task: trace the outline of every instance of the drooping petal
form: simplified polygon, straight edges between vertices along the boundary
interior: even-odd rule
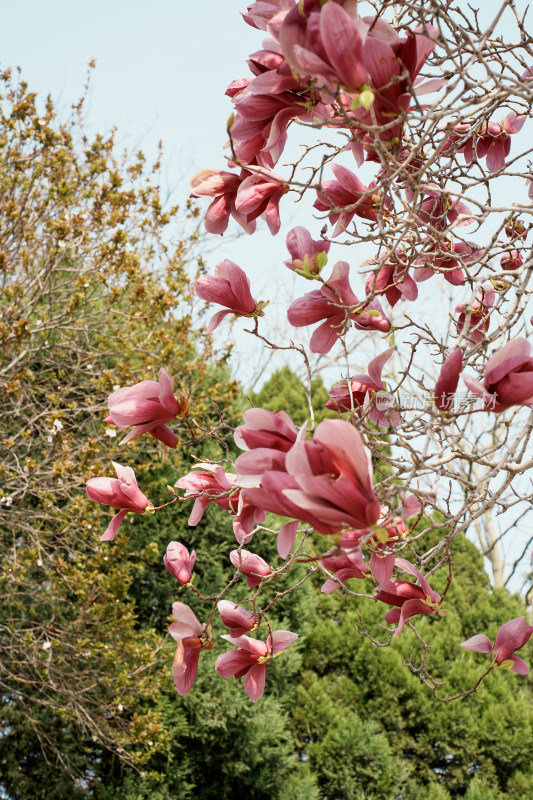
[[[110,541],[114,540],[116,534],[121,524],[125,517],[128,512],[127,510],[122,510],[114,516],[110,522],[106,530],[100,538],[100,541]]]
[[[259,664],[255,663],[248,671],[244,680],[244,689],[250,700],[254,703],[263,695],[265,686],[266,667],[266,663]]]

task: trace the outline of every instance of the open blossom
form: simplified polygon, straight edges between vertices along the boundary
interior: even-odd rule
[[[471,345],[482,341],[490,325],[490,310],[495,300],[495,289],[489,284],[484,284],[479,290],[473,303],[461,303],[456,306],[455,311],[459,316],[456,322],[458,335],[463,334]]]
[[[471,225],[474,221],[468,206],[460,200],[454,198],[436,184],[430,183],[421,187],[421,199],[415,209],[421,222],[432,227],[437,230],[442,231],[448,228],[462,227]]]
[[[246,176],[251,174],[247,171],[243,170],[240,175],[223,170],[203,169],[191,178],[191,197],[210,197],[214,198],[208,209],[205,218],[205,227],[208,232],[214,234],[223,234],[228,226],[230,215],[234,218],[249,235],[254,232],[256,225],[255,221],[249,220],[246,214],[241,213],[236,209],[235,201],[239,187]]]
[[[362,437],[353,425],[343,420],[323,420],[316,428],[312,441],[305,441],[303,430],[297,441],[286,457],[287,472],[293,477],[299,488],[284,490],[286,497],[297,506],[317,517],[334,532],[339,530],[345,525],[354,528],[367,528],[378,520],[380,513],[380,503],[372,488],[372,469],[370,453],[363,443]]]
[[[253,486],[258,485],[265,470],[285,470],[285,455],[295,442],[298,434],[298,429],[288,414],[284,411],[272,412],[266,409],[252,408],[243,413],[245,424],[237,427],[234,433],[234,439],[237,446],[246,451],[237,458],[235,466],[239,476],[239,485],[244,486]]]
[[[330,248],[330,242],[326,242],[322,240],[316,241],[313,240],[309,231],[300,225],[290,230],[286,238],[286,245],[292,260],[284,262],[287,267],[308,279],[313,279],[317,277],[327,262],[327,254]]]
[[[390,425],[396,426],[400,424],[401,418],[400,414],[389,407],[390,403],[390,396],[386,393],[384,384],[381,377],[382,369],[393,353],[395,349],[389,348],[370,362],[368,366],[368,374],[358,374],[338,383],[329,390],[330,398],[325,405],[329,409],[343,412],[352,410],[351,396],[355,412],[360,416],[367,414],[370,421],[379,426],[386,427]]]
[[[443,363],[435,389],[435,405],[441,411],[447,411],[451,410],[453,406],[454,398],[463,364],[462,352],[459,347],[451,352],[446,358]]]
[[[86,492],[90,499],[100,503],[108,505],[115,509],[120,509],[119,513],[114,516],[104,534],[100,537],[100,541],[112,541],[116,534],[126,514],[130,512],[142,514],[147,510],[153,511],[153,506],[139,488],[132,468],[112,462],[118,478],[99,477],[90,479],[86,485]]]
[[[264,577],[272,573],[272,570],[266,562],[259,556],[244,549],[242,550],[234,550],[230,552],[230,560],[233,566],[241,571],[246,576],[247,580],[248,586],[252,588],[258,585]]]
[[[243,635],[256,627],[258,620],[252,613],[236,604],[226,600],[220,600],[217,605],[223,624],[230,629],[230,636],[237,637]]]
[[[379,330],[386,333],[390,328],[390,323],[377,300],[360,302],[351,288],[349,281],[349,266],[347,262],[338,262],[334,267],[330,279],[319,289],[306,294],[292,303],[288,310],[287,316],[290,324],[296,327],[306,326],[324,320],[311,336],[310,347],[312,352],[325,354],[329,352],[350,321],[359,329]]]
[[[375,189],[377,183],[373,182],[367,187],[363,184],[356,175],[346,168],[337,164],[332,164],[331,168],[334,173],[336,180],[322,180],[314,206],[319,211],[328,212],[330,224],[338,223],[333,233],[334,237],[345,231],[355,215],[367,220],[376,221],[381,207],[380,192]],[[389,208],[390,202],[384,198],[383,203],[385,209]]]
[[[508,238],[513,239],[519,239],[523,241],[527,238],[528,231],[527,231],[523,220],[517,219],[510,216],[507,221],[504,229],[506,234]]]
[[[172,541],[168,544],[166,553],[163,558],[165,568],[178,580],[181,585],[185,585],[191,581],[193,571],[196,560],[196,555],[195,550],[190,553],[185,546],[179,542]]]
[[[174,682],[178,693],[182,696],[186,696],[192,687],[197,674],[200,651],[204,649],[213,649],[214,643],[209,624],[201,624],[190,607],[180,602],[174,602],[172,609],[172,613],[175,620],[168,628],[169,633],[177,642],[177,647],[173,665]]]
[[[402,631],[405,623],[410,617],[421,614],[433,615],[440,610],[441,598],[439,594],[431,589],[428,582],[416,567],[409,562],[402,558],[397,558],[394,565],[418,579],[420,585],[402,580],[390,580],[383,584],[375,599],[396,607],[386,613],[385,618],[388,624],[398,623],[394,635],[399,635]]]
[[[250,284],[245,272],[230,260],[226,259],[215,266],[215,276],[203,276],[196,281],[195,286],[196,295],[205,301],[226,306],[224,310],[217,312],[210,320],[207,331],[209,333],[215,330],[226,315],[231,314],[249,317],[263,314],[264,303],[256,303],[250,292]]]
[[[486,156],[486,162],[488,170],[492,172],[496,172],[503,168],[505,164],[505,158],[509,155],[511,147],[511,141],[510,136],[520,131],[528,115],[522,115],[518,116],[515,112],[511,112],[499,123],[490,122],[485,124],[478,133],[478,138],[476,150],[478,158],[482,158]]]
[[[261,173],[255,172],[244,179],[241,184],[236,196],[235,205],[238,212],[245,215],[250,222],[263,214],[272,235],[276,235],[279,231],[280,226],[279,203],[283,195],[288,191],[288,187],[283,178],[268,170],[262,169]]]
[[[523,616],[511,620],[503,624],[498,631],[493,645],[488,637],[484,634],[477,634],[460,645],[466,649],[489,654],[491,658],[497,665],[511,670],[522,675],[528,674],[529,668],[526,662],[514,654],[526,644],[533,633],[533,626],[525,624],[527,619]]]
[[[511,271],[518,270],[522,266],[523,262],[523,257],[517,250],[513,250],[501,256],[500,263],[503,270]]]
[[[436,244],[431,243],[415,261],[416,269],[414,273],[414,281],[419,282],[427,280],[438,272],[442,272],[446,280],[453,285],[464,285],[465,277],[461,265],[467,265],[480,259],[485,251],[473,242],[454,241],[446,239],[440,241]]]
[[[108,399],[110,414],[105,421],[120,427],[128,427],[133,426],[131,431],[122,439],[121,444],[136,438],[142,434],[148,432],[171,448],[175,448],[179,438],[165,425],[177,416],[183,416],[187,413],[189,406],[187,394],[183,393],[177,399],[173,393],[173,380],[165,370],[161,367],[158,377],[158,381],[146,380],[131,387],[120,388],[111,394]]]
[[[334,578],[327,579],[320,589],[324,593],[329,594],[335,591],[349,579],[364,579],[367,575],[369,571],[369,565],[364,562],[360,548],[355,548],[336,554],[325,554],[321,560],[321,565],[329,571],[334,573]]]
[[[487,361],[483,383],[463,373],[462,377],[464,382],[473,393],[484,399],[486,408],[499,413],[515,405],[533,406],[533,359],[531,355],[531,345],[526,339],[518,337],[510,341]]]
[[[266,643],[244,635],[236,637],[225,635],[221,636],[231,644],[238,648],[218,656],[215,666],[217,673],[226,679],[233,676],[237,679],[245,675],[244,688],[246,693],[250,699],[254,703],[263,695],[265,684],[266,664],[276,655],[285,649],[298,638],[297,634],[286,631],[273,631]]]
[[[194,466],[192,471],[178,480],[175,485],[179,488],[185,489],[185,499],[196,498],[188,521],[189,525],[194,527],[199,523],[208,505],[213,502],[233,516],[233,530],[239,543],[252,532],[255,523],[261,524],[264,520],[267,513],[263,509],[255,506],[237,485],[237,476],[231,473],[226,473],[223,467],[213,464],[200,462]]]
[[[475,128],[469,123],[461,123],[454,126],[453,130],[448,136],[441,150],[441,154],[463,153],[466,164],[470,164],[473,160],[476,134]]]
[[[405,254],[397,250],[393,253],[385,253],[378,258],[381,263],[378,271],[369,275],[366,282],[366,295],[384,294],[392,308],[401,299],[412,301],[416,300],[418,296],[418,288],[415,281],[409,274],[409,268]],[[365,265],[371,263],[367,261]]]

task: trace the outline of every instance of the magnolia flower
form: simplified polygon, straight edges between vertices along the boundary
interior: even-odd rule
[[[244,635],[236,637],[225,635],[221,636],[238,649],[227,652],[218,657],[215,666],[217,673],[223,677],[228,678],[233,676],[237,679],[245,675],[244,688],[251,701],[255,703],[263,694],[265,685],[265,679],[266,665],[272,658],[285,649],[298,638],[297,634],[286,631],[273,631],[266,643]]]
[[[246,451],[237,458],[235,465],[240,486],[253,486],[258,485],[265,470],[285,470],[285,455],[295,442],[298,434],[298,429],[290,417],[285,411],[273,412],[258,408],[252,408],[243,413],[245,424],[237,427],[234,433],[234,439],[237,446]]]
[[[523,257],[517,250],[513,250],[501,256],[500,263],[503,270],[509,271],[513,271],[518,269],[522,266],[523,262]]]
[[[220,600],[217,605],[223,624],[230,629],[230,636],[237,637],[243,635],[254,628],[258,623],[257,618],[249,611],[227,600]]]
[[[104,534],[100,537],[100,541],[112,541],[116,534],[126,514],[130,512],[142,514],[146,511],[153,511],[154,507],[138,487],[134,472],[131,467],[112,462],[118,478],[99,477],[90,479],[86,485],[86,492],[90,499],[100,503],[108,505],[116,509],[120,509],[119,513],[114,516]]]
[[[189,406],[187,394],[183,393],[177,399],[173,393],[173,380],[164,368],[160,368],[158,378],[158,382],[150,380],[143,381],[131,387],[120,388],[112,393],[108,399],[110,414],[104,421],[120,427],[134,426],[130,432],[122,439],[121,444],[136,438],[142,434],[148,432],[171,448],[175,448],[178,441],[177,436],[167,428],[166,423],[172,420],[177,416],[183,416],[187,413]]]
[[[454,125],[453,131],[448,136],[441,150],[441,154],[463,153],[467,165],[472,162],[474,155],[474,151],[476,131],[471,124],[465,123]]]
[[[211,502],[215,502],[219,507],[227,511],[234,517],[233,524],[234,533],[239,543],[252,532],[255,523],[263,523],[267,512],[254,505],[237,484],[237,476],[224,471],[223,467],[213,464],[200,462],[193,467],[193,471],[179,479],[175,485],[186,490],[184,495],[185,499],[196,498],[188,521],[189,525],[194,527],[200,522],[206,508]]]
[[[192,687],[197,674],[200,651],[204,649],[214,649],[214,643],[209,624],[201,624],[190,607],[180,602],[174,602],[172,609],[172,613],[175,620],[168,628],[168,632],[177,642],[177,647],[173,665],[174,682],[178,693],[182,696],[186,696]]]
[[[231,261],[226,259],[215,266],[215,276],[204,276],[198,279],[195,284],[196,295],[205,301],[226,306],[225,310],[217,312],[210,321],[206,332],[210,333],[216,329],[226,315],[230,314],[249,317],[263,314],[264,303],[256,303],[250,292],[250,284],[248,278],[243,270]]]
[[[503,668],[512,670],[519,674],[524,675],[528,674],[529,668],[526,662],[521,658],[515,655],[516,651],[522,649],[533,633],[533,626],[527,625],[525,615],[511,620],[503,624],[498,631],[493,645],[487,636],[483,634],[477,634],[460,645],[466,649],[489,654],[494,663]]]
[[[385,617],[387,624],[398,623],[394,636],[399,635],[402,631],[405,623],[410,617],[421,614],[433,615],[440,610],[441,598],[439,594],[431,589],[427,581],[417,568],[409,562],[402,558],[397,558],[395,562],[396,566],[419,580],[420,585],[402,580],[390,580],[384,583],[376,596],[376,599],[390,605],[400,607],[392,609],[386,613]]]
[[[235,204],[238,212],[246,215],[247,219],[254,220],[263,214],[272,235],[277,235],[280,226],[279,203],[283,195],[288,191],[288,187],[283,178],[268,170],[264,169],[259,173],[255,172],[244,179],[241,184],[237,193]]]
[[[532,345],[526,340],[519,337],[510,341],[487,361],[483,383],[469,376],[462,373],[463,380],[469,389],[478,396],[484,399],[486,408],[499,413],[515,405],[533,406],[533,359],[530,354]]]
[[[372,467],[370,453],[363,443],[361,435],[353,425],[343,420],[327,420],[322,421],[316,428],[312,441],[305,441],[305,431],[301,432],[297,441],[286,457],[287,472],[293,477],[299,488],[284,490],[284,494],[294,505],[315,516],[333,532],[338,531],[345,525],[355,528],[365,528],[375,523],[380,516],[380,505],[372,486]]]
[[[387,332],[390,328],[390,323],[377,300],[360,302],[353,292],[349,282],[349,266],[347,262],[338,262],[334,267],[330,279],[319,289],[306,294],[292,303],[287,312],[288,322],[295,327],[302,327],[324,320],[312,334],[310,342],[311,352],[327,354],[351,320],[356,328],[376,330]]]
[[[401,423],[401,415],[390,408],[391,397],[386,390],[381,375],[384,366],[394,352],[394,348],[389,348],[370,362],[368,366],[368,374],[358,374],[338,383],[329,390],[330,398],[325,405],[330,409],[342,412],[351,411],[352,406],[350,397],[352,397],[355,412],[360,416],[368,413],[368,419],[375,424],[382,427],[397,426]]]
[[[168,544],[166,553],[163,558],[163,562],[166,569],[179,581],[182,586],[185,585],[191,581],[193,569],[196,561],[196,554],[194,550],[190,554],[183,544],[173,541]]]
[[[379,257],[381,264],[377,272],[369,274],[366,283],[366,295],[384,294],[392,308],[401,299],[412,301],[416,300],[418,296],[418,288],[415,281],[409,274],[406,255],[397,249],[394,253],[386,253]],[[365,265],[372,263],[368,260]]]
[[[517,116],[515,112],[511,112],[499,123],[487,122],[478,133],[478,138],[476,150],[478,158],[488,157],[486,163],[489,171],[496,172],[503,168],[505,164],[505,158],[509,155],[511,146],[510,136],[520,131],[528,115]]]
[[[462,353],[461,349],[457,348],[450,353],[444,361],[437,382],[435,389],[435,405],[441,411],[447,411],[451,410],[453,406],[453,402],[463,364]]]
[[[489,284],[484,284],[479,290],[474,301],[470,304],[466,303],[461,303],[456,306],[455,311],[459,316],[456,322],[458,334],[463,334],[471,345],[482,341],[490,325],[490,310],[495,300],[495,289]]]
[[[367,220],[376,221],[380,207],[380,195],[376,188],[376,183],[372,182],[367,188],[356,175],[346,168],[337,164],[332,164],[331,168],[337,180],[322,180],[314,206],[319,211],[328,212],[331,225],[337,223],[332,235],[337,236],[347,228],[355,215]],[[390,201],[386,198],[382,201],[386,210],[390,205]]]
[[[285,265],[294,271],[306,278],[312,280],[318,276],[327,262],[327,254],[330,248],[330,242],[326,242],[322,240],[316,241],[313,240],[309,231],[300,225],[290,230],[286,238],[286,245],[291,257],[291,261],[284,261]]]
[[[248,216],[237,211],[235,204],[237,192],[245,176],[251,174],[247,171],[243,170],[240,175],[221,170],[209,169],[203,169],[191,178],[191,197],[213,197],[214,201],[210,205],[205,217],[205,227],[208,232],[214,234],[223,234],[228,226],[230,214],[241,226],[249,234],[254,232],[256,225],[255,221],[248,220]]]
[[[246,550],[234,550],[230,552],[230,559],[233,566],[246,576],[248,586],[252,588],[258,585],[264,577],[272,573],[272,570],[266,562],[259,556]]]
[[[348,580],[353,578],[358,579],[364,579],[367,575],[369,571],[369,565],[364,562],[360,548],[356,548],[338,553],[326,554],[321,558],[321,565],[329,571],[334,573],[334,578],[327,579],[320,589],[324,593],[329,594],[335,591]]]

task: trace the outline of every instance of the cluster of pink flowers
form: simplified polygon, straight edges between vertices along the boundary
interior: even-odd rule
[[[374,179],[364,182],[350,169],[325,157],[326,179],[318,169],[307,187],[316,193],[314,208],[326,222],[318,240],[302,225],[287,233],[288,270],[318,287],[293,301],[287,311],[288,322],[295,328],[317,325],[310,336],[310,351],[324,357],[336,346],[353,329],[387,337],[394,344],[394,326],[380,304],[414,303],[419,297],[419,284],[440,275],[453,287],[474,285],[470,300],[455,305],[457,346],[446,354],[435,387],[431,423],[440,426],[456,422],[451,413],[460,380],[484,402],[485,411],[500,413],[515,405],[533,407],[533,360],[528,340],[513,338],[487,360],[481,381],[463,372],[464,361],[486,349],[490,324],[499,312],[498,294],[524,274],[525,224],[513,215],[502,226],[508,239],[499,251],[505,280],[479,284],[476,271],[491,253],[460,235],[462,230],[481,220],[455,191],[430,180],[432,158],[411,142],[405,128],[413,103],[420,109],[417,95],[438,91],[445,80],[419,78],[441,35],[431,25],[399,33],[380,16],[359,18],[352,0],[262,0],[252,3],[243,15],[247,24],[270,35],[248,61],[251,75],[232,81],[226,92],[235,107],[229,125],[231,156],[226,169],[203,169],[191,179],[191,196],[209,199],[204,225],[211,234],[225,234],[231,217],[250,235],[261,217],[275,236],[281,227],[279,204],[291,187],[290,180],[274,172],[294,121],[344,130],[357,167],[380,165]],[[162,564],[180,587],[213,604],[211,614],[203,624],[188,605],[175,601],[169,633],[177,643],[173,671],[177,692],[185,697],[195,683],[201,651],[215,649],[212,625],[217,611],[228,632],[221,637],[233,647],[216,658],[215,671],[224,678],[244,678],[244,690],[253,703],[264,693],[267,665],[297,639],[297,633],[272,629],[266,608],[259,608],[260,593],[297,559],[306,537],[313,531],[329,541],[304,557],[326,576],[321,592],[349,591],[348,581],[359,581],[374,600],[389,607],[384,616],[398,637],[413,617],[439,615],[444,598],[430,586],[431,575],[399,555],[430,499],[408,493],[401,481],[406,472],[376,481],[370,446],[374,433],[391,435],[404,421],[381,374],[396,348],[390,346],[369,362],[365,373],[349,374],[330,389],[326,407],[340,418],[322,420],[310,434],[284,411],[249,408],[234,433],[234,444],[242,451],[236,459],[198,462],[176,481],[172,502],[192,501],[188,526],[199,527],[207,508],[214,505],[230,516],[238,546],[227,556],[234,573],[220,594],[205,599],[196,588],[196,552],[178,541],[169,542]],[[172,379],[162,367],[157,381],[147,380],[111,393],[107,423],[130,429],[121,444],[148,433],[170,448],[178,447],[178,435],[167,425],[189,413],[189,398],[185,389],[175,396]],[[436,158],[454,159],[458,153],[493,174],[503,169],[511,150],[511,137],[520,131],[527,117],[511,112],[500,122],[486,120],[447,125]],[[207,333],[212,335],[227,316],[246,318],[256,334],[267,303],[254,298],[246,271],[226,258],[194,283],[197,298],[220,307],[208,322]],[[337,261],[326,278],[331,239],[338,249],[363,225],[370,238],[409,208],[418,229],[414,236],[382,238],[383,250],[362,265],[366,279],[362,293],[352,287],[354,270],[347,261]],[[93,477],[87,483],[87,496],[118,511],[100,539],[111,541],[127,513],[151,513],[157,510],[139,488],[132,468],[114,463],[117,478]],[[462,643],[462,647],[491,655],[491,664],[526,674],[528,665],[516,655],[533,633],[523,617],[502,624],[494,643],[481,633]],[[284,518],[281,527],[266,534],[276,538],[278,556],[286,563],[278,569],[252,550],[270,512]],[[236,581],[245,581],[251,591],[243,608],[224,595]],[[533,197],[533,179],[527,178],[529,197]]]

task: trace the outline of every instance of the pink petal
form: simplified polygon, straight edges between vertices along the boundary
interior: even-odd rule
[[[173,638],[177,640],[185,637],[199,635],[202,631],[202,627],[197,617],[190,607],[178,601],[173,603],[172,610],[172,614],[176,621],[171,624]]]
[[[488,637],[484,634],[477,634],[460,644],[460,646],[466,649],[483,653],[492,653],[492,644]]]
[[[511,655],[510,658],[514,663],[513,667],[511,667],[511,671],[513,671],[521,675],[527,675],[529,671],[528,664],[521,658],[515,655]]]
[[[250,700],[254,703],[263,695],[265,686],[266,667],[266,663],[260,664],[255,663],[248,671],[245,677],[244,684],[244,689]]]
[[[278,631],[273,631],[271,641],[269,636],[269,643],[272,647],[272,652],[275,654],[281,652],[293,643],[298,638],[298,634],[282,630],[276,630]]]
[[[114,540],[116,534],[124,518],[128,512],[127,510],[122,510],[113,517],[106,530],[102,536],[100,537],[100,541],[110,541]]]
[[[284,524],[278,533],[277,542],[277,550],[281,558],[285,559],[289,554],[294,543],[298,526],[298,521],[296,520]]]

